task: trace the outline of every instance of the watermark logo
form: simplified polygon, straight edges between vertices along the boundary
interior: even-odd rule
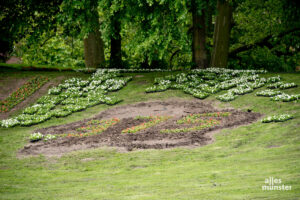
[[[262,190],[265,191],[276,191],[274,190],[283,191],[287,191],[292,189],[292,186],[288,185],[284,185],[282,182],[282,180],[277,178],[272,177],[266,178],[264,183],[266,184],[262,186]]]

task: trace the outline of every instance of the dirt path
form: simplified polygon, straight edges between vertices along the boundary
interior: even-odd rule
[[[0,113],[0,120],[8,118],[14,114],[18,111],[23,109],[29,105],[33,103],[39,98],[44,95],[47,94],[49,88],[54,87],[52,86],[56,86],[65,78],[62,76],[56,78],[51,80],[45,84],[43,86],[30,96],[25,99],[25,100],[18,104],[12,109],[8,112],[4,113]],[[13,91],[14,91],[18,88],[16,84]]]
[[[186,100],[173,99],[168,101],[158,101],[144,102],[130,105],[120,106],[102,112],[92,119],[102,119],[119,118],[120,122],[115,125],[110,127],[100,134],[87,137],[66,137],[47,142],[41,141],[35,143],[31,143],[24,147],[19,153],[20,156],[36,155],[43,154],[47,156],[60,156],[70,151],[102,147],[115,147],[122,151],[128,151],[140,149],[161,149],[181,146],[190,147],[202,146],[213,142],[213,134],[219,129],[238,126],[256,121],[261,115],[257,113],[244,112],[232,109],[228,110],[219,110],[213,107],[209,104],[197,99],[188,101]],[[193,125],[181,125],[176,123],[178,119],[190,114],[214,112],[224,111],[232,113],[226,117],[217,117],[216,119],[220,121],[220,124],[210,128],[206,128],[198,131],[171,133],[161,133],[161,129],[173,129],[185,127],[190,127]],[[135,116],[151,116],[149,115],[169,116],[173,117],[168,120],[155,126],[143,130],[133,134],[122,133],[122,130],[135,126],[147,121],[144,119],[136,119]],[[44,134],[55,134],[57,135],[71,132],[75,133],[77,128],[87,126],[87,122],[91,119],[86,119],[78,122],[36,130],[35,132],[40,132]]]

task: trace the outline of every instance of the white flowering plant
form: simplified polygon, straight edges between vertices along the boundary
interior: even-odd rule
[[[21,114],[14,118],[2,120],[0,124],[3,127],[12,127],[17,125],[28,126],[44,122],[52,117],[64,117],[70,115],[71,113],[81,111],[89,107],[102,103],[109,105],[113,105],[119,103],[121,100],[115,97],[106,96],[107,92],[120,90],[122,88],[133,78],[131,77],[121,77],[120,70],[107,70],[99,69],[91,77],[86,80],[79,78],[71,78],[66,80],[57,86],[49,89],[48,94],[38,99],[35,105],[25,108]],[[162,90],[164,86],[160,86]]]
[[[293,119],[293,116],[288,114],[282,114],[280,115],[276,115],[267,117],[261,120],[262,123],[279,122],[283,122],[288,120]]]
[[[199,92],[195,92],[194,91],[193,96],[200,99],[204,99],[208,97],[209,95],[209,94],[204,92],[198,91]]]
[[[292,82],[293,83],[285,83],[280,85],[280,89],[287,89],[297,87],[297,85],[296,84]]]
[[[278,82],[282,79],[281,78],[279,75],[274,77],[270,77],[267,79],[267,83],[273,83]]]
[[[256,97],[257,96],[272,97],[278,95],[282,94],[282,93],[281,91],[275,90],[265,89],[267,90],[263,90],[261,91],[256,93]]]
[[[34,133],[29,136],[31,137],[29,137],[31,142],[36,142],[42,140],[44,136],[42,133],[38,132],[36,133]]]
[[[44,137],[44,141],[46,142],[47,141],[56,139],[58,137],[56,135],[48,134],[45,136]]]
[[[287,93],[283,93],[279,94],[270,98],[272,99],[270,100],[275,101],[280,101],[285,102],[296,101],[300,99],[300,94],[293,95],[285,94]]]
[[[231,101],[237,98],[237,94],[236,96],[235,94],[231,92],[228,92],[222,95],[217,96],[216,98],[221,101],[226,102]]]
[[[20,124],[19,120],[15,118],[9,118],[11,119],[6,119],[1,121],[0,123],[2,127],[8,128],[16,126]]]
[[[51,87],[48,91],[48,94],[51,95],[51,94],[56,95],[60,94],[62,90],[62,88],[60,87],[54,87],[52,89]]]

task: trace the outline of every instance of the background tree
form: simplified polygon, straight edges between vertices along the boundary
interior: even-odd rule
[[[206,43],[206,9],[208,8],[207,3],[206,1],[201,1],[200,3],[196,0],[192,0],[191,2],[192,22],[192,60],[196,67],[201,68],[207,68],[208,64],[207,58]]]
[[[126,15],[126,9],[130,9],[130,4],[125,5],[127,1],[121,0],[101,0],[100,3],[100,10],[102,22],[102,28],[106,33],[105,37],[109,44],[108,47],[110,50],[109,63],[110,67],[115,68],[122,68],[123,64],[122,59],[122,40],[121,33],[122,25],[122,21],[126,22],[128,19]]]
[[[235,24],[232,30],[230,50],[229,55],[231,68],[264,68],[273,71],[293,71],[295,66],[299,64],[300,56],[299,49],[300,39],[299,35],[300,21],[299,22],[300,14],[300,2],[295,0],[286,1],[284,0],[245,0],[238,3],[233,15],[234,22]]]
[[[84,40],[84,50],[85,66],[89,68],[90,67],[95,68],[99,67],[104,64],[105,60],[104,55],[104,46],[101,35],[100,29],[98,9],[98,1],[88,0],[84,1],[76,0],[64,0],[62,6],[63,13],[59,17],[62,26],[67,30],[72,30],[66,32],[76,34]]]
[[[177,0],[173,1],[170,0],[166,1],[162,0],[158,1],[148,0],[141,0],[136,3],[136,1],[130,1],[130,6],[128,5],[128,1],[126,1],[126,22],[123,23],[121,33],[123,37],[122,40],[122,48],[124,51],[124,56],[128,64],[132,67],[137,67],[141,66],[145,68],[166,68],[170,66],[170,62],[174,66],[184,65],[191,63],[191,41],[188,36],[187,33],[190,26],[190,19],[191,15],[188,11],[186,2]]]
[[[224,67],[250,69],[265,68],[269,70],[280,70],[291,71],[295,65],[299,65],[300,27],[299,21],[300,15],[299,2],[295,0],[241,0],[237,1],[221,0],[217,1],[197,0],[190,1],[176,0],[103,0],[96,1],[88,0],[84,1],[74,0],[39,1],[35,0],[23,2],[15,1],[4,2],[0,20],[3,28],[1,41],[3,49],[11,49],[15,46],[14,53],[19,52],[25,62],[35,64],[45,64],[69,66],[82,66],[84,57],[87,67],[107,66],[112,67],[189,69],[193,67],[207,67],[208,62],[215,67]],[[234,27],[230,25],[231,3],[235,3],[232,15]],[[15,5],[16,10],[10,9]],[[25,13],[29,13],[29,17],[26,17]],[[5,50],[1,52],[10,52]]]
[[[217,5],[217,12],[216,16],[214,32],[213,39],[213,47],[210,65],[212,67],[221,67],[223,68],[227,67],[227,63],[229,50],[229,44],[231,28],[232,14],[232,7],[229,2],[228,0],[218,0]]]
[[[1,1],[0,8],[1,11],[0,16],[0,59],[5,60],[12,51],[13,50],[14,42],[18,42],[19,40],[27,35],[30,35],[27,40],[31,43],[40,39],[40,36],[44,33],[51,30],[56,29],[56,25],[57,25],[55,16],[60,12],[59,7],[62,1],[63,0],[48,0],[44,1],[38,0],[30,0],[26,1],[18,0],[11,0],[7,1]]]

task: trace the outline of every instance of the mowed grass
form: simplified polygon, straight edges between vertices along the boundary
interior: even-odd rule
[[[264,124],[258,121],[252,124],[230,129],[224,129],[215,134],[216,142],[206,146],[192,149],[180,148],[161,150],[154,150],[134,151],[127,153],[122,153],[110,148],[104,148],[73,152],[60,158],[47,158],[43,156],[26,158],[16,158],[17,151],[28,143],[28,136],[37,128],[45,127],[67,123],[91,117],[103,110],[110,108],[110,106],[100,105],[90,108],[83,112],[75,113],[64,119],[52,119],[42,124],[31,127],[17,127],[9,129],[0,128],[0,199],[102,199],[111,200],[126,199],[151,200],[155,199],[164,200],[184,199],[188,200],[201,199],[299,199],[300,193],[300,103],[271,102],[269,98],[255,96],[255,92],[265,88],[261,88],[250,94],[240,96],[234,101],[230,103],[221,103],[212,96],[205,100],[220,108],[232,107],[243,110],[249,109],[268,115],[284,113],[293,114],[295,118],[285,122]],[[160,93],[145,94],[144,89],[149,86],[155,77],[164,75],[167,73],[144,73],[142,77],[137,77],[121,90],[110,95],[117,95],[124,100],[120,105],[157,99],[180,98],[192,99],[192,97],[181,92],[173,90]],[[292,185],[292,191],[262,191],[265,179],[271,177],[281,179],[283,185]],[[300,86],[300,73],[296,74],[280,74],[286,81],[295,82]],[[288,93],[300,93],[300,87],[284,90]],[[265,76],[272,76],[276,74],[268,74]]]

